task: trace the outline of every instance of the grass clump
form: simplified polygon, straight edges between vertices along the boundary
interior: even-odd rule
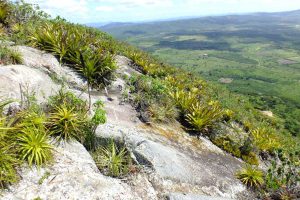
[[[264,175],[263,171],[260,170],[256,168],[251,166],[252,165],[247,165],[243,168],[236,174],[237,178],[241,180],[241,182],[249,187],[253,188],[257,188],[261,187],[264,183]]]
[[[155,79],[151,77],[142,75],[143,76],[134,76],[130,78],[129,83],[131,95],[133,96],[133,104],[136,109],[140,114],[140,118],[145,122],[171,122],[175,120],[178,116],[178,110],[176,109],[175,102],[169,97],[168,92],[167,86],[163,82],[158,79]]]
[[[84,118],[74,111],[76,109],[74,108],[68,108],[68,106],[64,104],[60,105],[62,106],[57,106],[50,114],[48,125],[49,130],[53,133],[52,135],[56,137],[58,141],[63,141],[61,140],[69,141],[75,139],[81,141],[83,140],[83,136],[82,129],[84,125],[85,121],[83,120]]]
[[[0,149],[0,189],[3,188],[4,188],[9,184],[11,184],[17,182],[18,178],[16,171],[16,167],[18,166],[19,162],[17,159],[15,154],[11,153],[11,149],[1,146]]]
[[[251,134],[253,138],[255,145],[262,151],[272,152],[277,149],[281,147],[278,136],[275,135],[272,129],[264,127],[259,127],[251,131]]]
[[[214,101],[211,101],[207,103],[200,102],[202,103],[197,102],[196,104],[191,105],[191,109],[190,107],[189,112],[186,116],[186,121],[197,131],[202,131],[202,130],[210,128],[216,122],[221,119],[223,115],[223,111],[221,107],[218,102]]]
[[[22,55],[18,52],[7,47],[0,45],[0,64],[6,65],[11,64],[22,64],[23,60]]]
[[[24,129],[23,129],[21,133],[19,133],[17,137],[18,147],[18,154],[22,160],[24,160],[28,162],[29,166],[36,165],[36,166],[40,166],[50,160],[51,160],[52,156],[52,151],[53,147],[49,144],[49,135],[44,131],[46,130],[39,129],[35,127],[28,127]]]
[[[92,154],[93,157],[99,169],[105,174],[109,176],[116,177],[121,177],[125,175],[129,172],[130,167],[132,164],[132,160],[125,146],[121,145],[117,145],[112,139],[106,147],[100,147],[95,150]]]

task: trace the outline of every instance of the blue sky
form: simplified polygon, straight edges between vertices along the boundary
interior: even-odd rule
[[[100,22],[118,22],[147,21],[192,16],[198,16],[219,15],[231,13],[245,13],[261,11],[269,12],[278,11],[296,10],[300,8],[300,0],[26,0],[27,2],[37,4],[44,10],[54,17],[59,15],[73,22],[83,23]]]

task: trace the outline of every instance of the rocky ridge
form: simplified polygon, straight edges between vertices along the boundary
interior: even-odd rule
[[[236,179],[234,174],[241,166],[243,162],[227,154],[203,137],[197,138],[190,136],[177,124],[171,126],[165,125],[146,125],[140,122],[134,109],[129,104],[122,102],[121,97],[126,82],[121,78],[125,74],[129,76],[137,71],[131,68],[131,61],[124,56],[116,56],[118,78],[108,89],[108,93],[94,91],[92,97],[93,101],[100,99],[104,102],[109,122],[96,128],[98,139],[111,138],[125,142],[133,157],[140,167],[140,171],[130,175],[123,180],[107,177],[100,173],[90,155],[80,143],[76,142],[65,144],[61,144],[55,148],[55,159],[52,165],[38,170],[24,166],[19,172],[22,178],[18,184],[12,186],[0,196],[2,200],[31,199],[39,197],[43,199],[146,199],[170,199],[174,200],[181,199],[217,200],[222,199],[254,199],[242,184]],[[12,47],[23,54],[23,65],[0,66],[0,97],[22,98],[21,91],[25,90],[36,95],[39,102],[44,102],[48,96],[55,94],[60,89],[62,81],[70,91],[71,90],[81,98],[87,99],[86,88],[86,83],[78,74],[66,66],[61,66],[55,57],[50,54],[25,46]],[[45,177],[46,172],[49,172],[47,177]],[[43,182],[39,181],[44,177]]]

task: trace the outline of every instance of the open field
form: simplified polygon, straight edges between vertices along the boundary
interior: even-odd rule
[[[110,28],[109,26],[100,28],[119,38],[150,52],[162,60],[180,68],[185,69],[198,74],[207,80],[219,84],[223,84],[232,91],[249,96],[256,107],[262,110],[271,110],[286,120],[286,127],[294,134],[300,133],[300,28],[300,11],[294,11],[292,12],[265,14],[241,15],[217,17],[210,17],[164,22],[157,22],[122,26]],[[228,81],[219,81],[224,79]]]

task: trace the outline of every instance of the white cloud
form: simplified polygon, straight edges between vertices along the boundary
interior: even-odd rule
[[[54,17],[58,15],[74,22],[87,22],[100,20],[103,21],[132,21],[147,20],[176,17],[185,16],[199,16],[232,13],[243,13],[261,11],[278,11],[298,9],[300,8],[300,0],[218,0],[25,0],[26,2],[39,4],[40,8],[50,14]]]
[[[155,7],[159,6],[161,7],[173,5],[173,1],[171,0],[89,0],[92,1],[95,3],[104,4],[108,4],[113,5],[117,7],[125,7],[129,8],[136,7]]]
[[[25,2],[36,4],[38,4],[40,7],[42,9],[49,12],[49,13],[54,15],[58,13],[61,14],[68,14],[72,13],[76,15],[83,16],[87,14],[88,12],[88,4],[87,0],[46,0],[48,1],[40,0],[28,0]]]
[[[112,12],[111,11],[115,10],[115,7],[111,6],[97,6],[96,9],[96,11],[108,12]]]

